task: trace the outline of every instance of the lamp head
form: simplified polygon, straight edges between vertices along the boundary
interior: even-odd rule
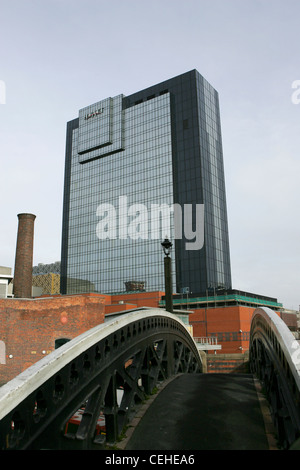
[[[169,256],[172,246],[173,246],[170,240],[166,237],[164,241],[161,244],[163,248],[163,250],[166,256]]]

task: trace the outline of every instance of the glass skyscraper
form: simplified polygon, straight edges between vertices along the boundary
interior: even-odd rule
[[[173,243],[172,257],[173,291],[178,293],[184,290],[195,293],[210,292],[220,288],[231,289],[231,276],[223,158],[218,93],[197,71],[193,70],[129,96],[121,95],[99,101],[79,111],[78,117],[67,124],[62,242],[61,293],[91,292],[112,293],[134,290],[164,290],[164,267],[161,243],[167,235]]]

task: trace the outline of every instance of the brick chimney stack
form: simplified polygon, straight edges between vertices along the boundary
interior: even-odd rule
[[[13,289],[14,297],[19,298],[32,298],[32,279],[33,257],[34,223],[36,216],[32,214],[23,213],[18,215],[19,222],[18,229],[14,274]]]

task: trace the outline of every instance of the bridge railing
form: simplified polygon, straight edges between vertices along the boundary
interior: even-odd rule
[[[204,351],[214,350],[216,353],[216,350],[220,350],[222,349],[222,345],[218,344],[218,338],[216,337],[194,337],[194,339],[196,343],[198,349]]]
[[[193,373],[202,372],[202,365],[200,356],[194,341],[184,324],[174,315],[159,309],[148,309],[144,311],[133,311],[94,328],[67,343],[35,364],[11,381],[0,388],[0,449],[102,449],[115,441],[134,415],[137,408],[153,391],[159,384],[179,373]]]
[[[217,345],[218,343],[218,338],[216,337],[194,337],[195,342],[198,344],[199,344],[206,345],[204,344],[213,345]]]
[[[277,436],[279,444],[284,448],[290,448],[298,439],[300,435],[300,347],[299,343],[283,321],[274,311],[268,308],[257,308],[254,313],[251,324],[249,352],[250,371],[255,373],[263,384],[266,395],[269,402],[273,421],[277,431]]]

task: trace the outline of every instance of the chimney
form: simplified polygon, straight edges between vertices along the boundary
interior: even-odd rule
[[[14,297],[19,298],[32,298],[32,279],[33,257],[34,223],[36,216],[32,214],[23,213],[18,215],[19,220],[17,240],[14,275],[13,288]]]

